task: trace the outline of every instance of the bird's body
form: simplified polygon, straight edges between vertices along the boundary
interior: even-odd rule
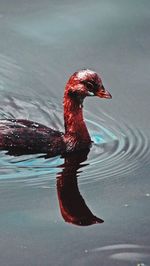
[[[13,120],[8,119],[10,120],[0,120],[0,148],[4,150],[8,150],[11,153],[21,154],[44,153],[48,153],[52,155],[50,156],[54,156],[61,153],[61,151],[65,149],[64,145],[63,136],[64,134],[60,132],[47,127],[43,125],[38,123],[34,123],[33,121],[17,119],[19,120],[17,120],[11,119]]]
[[[99,77],[96,73],[90,70],[81,70],[73,74],[67,83],[65,90],[64,97],[64,119],[65,131],[64,133],[60,132],[38,123],[32,121],[20,119],[16,119],[0,120],[0,150],[8,150],[9,153],[17,154],[40,153],[46,153],[50,156],[54,156],[80,150],[87,149],[91,144],[91,139],[84,121],[82,109],[83,105],[83,101],[86,96],[97,96],[103,98],[111,98],[111,95],[105,90]]]

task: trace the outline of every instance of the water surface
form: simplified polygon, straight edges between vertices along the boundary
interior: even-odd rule
[[[65,83],[71,74],[78,69],[87,67],[95,70],[101,74],[105,87],[109,89],[114,98],[110,102],[94,98],[86,100],[84,104],[84,114],[93,142],[90,152],[75,165],[70,161],[66,165],[64,158],[57,157],[45,159],[43,154],[32,155],[12,156],[7,155],[5,151],[0,151],[0,265],[8,265],[92,265],[134,265],[146,266],[150,265],[150,243],[149,230],[150,218],[149,214],[150,192],[149,164],[150,154],[149,148],[150,144],[149,107],[150,95],[149,91],[150,77],[149,69],[150,13],[150,5],[147,0],[117,1],[81,1],[71,2],[66,0],[62,1],[14,1],[3,0],[0,4],[0,32],[1,36],[0,49],[0,119],[24,118],[36,121],[63,131],[63,111],[62,100]],[[80,205],[80,212],[91,213],[105,222],[88,226],[78,226],[63,218],[60,202],[67,204],[58,192],[59,187],[58,179],[64,172],[66,176],[74,173],[72,189],[75,189]]]

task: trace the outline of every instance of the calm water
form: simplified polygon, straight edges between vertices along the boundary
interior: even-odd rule
[[[87,67],[95,70],[101,74],[105,87],[109,89],[114,98],[110,102],[94,98],[86,100],[84,104],[84,116],[94,143],[89,153],[78,157],[64,159],[59,157],[45,159],[43,154],[31,155],[24,155],[16,157],[7,155],[5,151],[0,151],[0,265],[4,266],[21,265],[74,265],[86,266],[92,265],[150,266],[150,238],[149,234],[150,214],[150,169],[149,165],[150,157],[150,127],[149,122],[150,104],[150,94],[149,89],[150,79],[149,54],[150,32],[150,2],[146,0],[79,1],[35,1],[1,0],[0,5],[0,119],[24,118],[43,123],[59,130],[63,130],[62,100],[65,83],[70,75],[78,69]],[[64,214],[66,206],[70,216],[79,219],[84,213],[84,217],[91,219],[96,216],[105,222],[88,226],[78,226],[68,220]],[[74,198],[78,205],[73,203]],[[70,210],[70,201],[72,205]]]

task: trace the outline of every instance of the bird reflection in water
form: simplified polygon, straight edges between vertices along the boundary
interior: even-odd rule
[[[57,191],[60,209],[62,216],[66,222],[81,226],[87,226],[89,225],[103,223],[104,221],[93,214],[88,207],[85,202],[79,191],[77,179],[78,175],[83,171],[79,170],[80,169],[84,166],[89,165],[85,163],[84,164],[82,163],[86,161],[88,153],[89,153],[89,149],[86,150],[70,154],[68,154],[64,159],[64,164],[60,166],[64,169],[62,171],[58,173],[57,178]]]
[[[82,172],[81,168],[84,166],[88,165],[88,163],[86,163],[88,152],[89,154],[90,148],[84,150],[76,152],[69,153],[62,156],[64,159],[64,163],[58,167],[62,168],[62,171],[57,174],[57,191],[60,209],[62,216],[66,222],[81,226],[86,226],[94,224],[99,224],[105,222],[100,218],[95,216],[89,209],[79,191],[77,179],[78,175]],[[18,152],[18,150],[12,150],[7,154],[15,156],[19,156],[24,154],[24,152]],[[52,157],[47,154],[44,157],[46,159]],[[43,157],[43,156],[44,155],[38,157],[44,158]],[[82,163],[85,162],[84,164]]]

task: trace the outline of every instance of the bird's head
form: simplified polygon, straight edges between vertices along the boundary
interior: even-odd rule
[[[72,98],[77,101],[82,102],[86,96],[96,96],[102,98],[111,99],[112,97],[110,93],[105,89],[102,83],[102,81],[99,75],[95,72],[91,70],[87,69],[84,70],[81,70],[76,72],[72,75],[67,83],[65,92],[65,96],[66,94]]]

